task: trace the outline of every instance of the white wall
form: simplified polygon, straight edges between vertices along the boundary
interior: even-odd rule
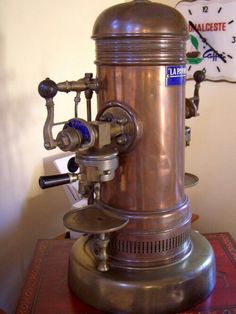
[[[63,231],[62,218],[69,205],[62,188],[41,191],[37,183],[39,175],[53,173],[52,160],[60,151],[46,152],[43,147],[42,128],[46,113],[43,100],[37,94],[38,83],[48,76],[56,81],[68,79],[77,79],[83,76],[85,72],[95,72],[94,59],[94,44],[90,37],[95,19],[100,11],[121,1],[109,0],[94,0],[90,1],[74,0],[65,1],[61,0],[0,0],[0,80],[1,84],[0,103],[0,138],[1,152],[0,169],[1,177],[0,202],[0,306],[9,313],[13,311],[37,238],[52,238]],[[186,160],[186,170],[199,175],[201,180],[198,186],[188,191],[194,211],[200,215],[200,219],[196,226],[202,232],[230,231],[236,239],[235,223],[236,219],[235,207],[236,157],[236,123],[234,123],[236,115],[236,100],[235,85],[224,83],[204,83],[201,90],[201,117],[190,121],[193,132],[192,145],[187,149]],[[61,96],[56,99],[56,106],[59,112],[56,120],[70,118],[73,106],[73,96]],[[189,82],[186,96],[192,96],[193,85]],[[161,2],[174,6],[177,0],[162,0]]]

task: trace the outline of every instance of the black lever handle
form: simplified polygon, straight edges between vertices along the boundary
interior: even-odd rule
[[[72,183],[78,180],[78,175],[70,173],[66,173],[68,174],[55,175],[49,176],[41,176],[39,179],[39,184],[42,189],[45,189],[62,185]]]
[[[198,112],[200,99],[199,94],[200,85],[205,79],[205,72],[203,71],[196,71],[193,76],[194,79],[196,83],[195,85],[194,92],[194,96],[186,99],[186,106],[185,104],[186,110],[186,114],[185,118],[188,119],[195,117],[199,114],[196,113]]]
[[[195,105],[197,108],[198,110],[200,100],[199,95],[200,83],[202,83],[205,79],[205,72],[203,71],[196,71],[193,76],[194,79],[196,83],[194,91],[194,99],[195,97],[194,101]]]

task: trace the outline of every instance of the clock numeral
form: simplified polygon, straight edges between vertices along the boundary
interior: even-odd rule
[[[236,36],[233,36],[232,38],[232,42],[230,43],[234,43],[232,44],[236,43]]]
[[[190,9],[188,11],[191,16],[192,14],[192,13]]]
[[[202,9],[203,13],[208,13],[208,6],[203,6]]]
[[[191,64],[188,68],[188,71],[190,71],[192,67]]]
[[[219,14],[221,12],[222,8],[223,7],[220,7],[217,13]]]
[[[218,65],[217,68],[218,72],[222,72],[221,71],[220,69]]]

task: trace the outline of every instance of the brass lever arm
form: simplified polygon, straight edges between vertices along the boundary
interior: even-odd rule
[[[54,106],[53,97],[57,94],[58,90],[57,84],[53,81],[48,78],[47,78],[39,84],[38,90],[41,97],[45,98],[46,102],[47,112],[47,117],[45,122],[43,131],[44,141],[44,145],[47,150],[49,150],[53,149],[57,146],[52,134],[52,128],[54,124]]]
[[[198,115],[197,111],[198,113],[200,99],[199,95],[200,83],[204,81],[205,79],[205,73],[202,71],[196,71],[193,77],[196,83],[195,85],[194,92],[194,96],[190,98],[186,98],[185,104],[186,110],[186,119],[189,119],[193,117],[195,117]]]

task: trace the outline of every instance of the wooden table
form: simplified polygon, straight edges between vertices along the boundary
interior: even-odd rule
[[[40,240],[37,245],[36,249],[20,299],[16,310],[16,314],[87,314],[100,314],[103,313],[83,303],[70,292],[67,282],[68,260],[69,251],[75,240],[67,239],[65,240]],[[236,314],[236,244],[228,233],[206,234],[206,236],[212,245],[216,255],[217,275],[217,282],[215,290],[209,298],[191,310],[184,312],[186,314]]]

